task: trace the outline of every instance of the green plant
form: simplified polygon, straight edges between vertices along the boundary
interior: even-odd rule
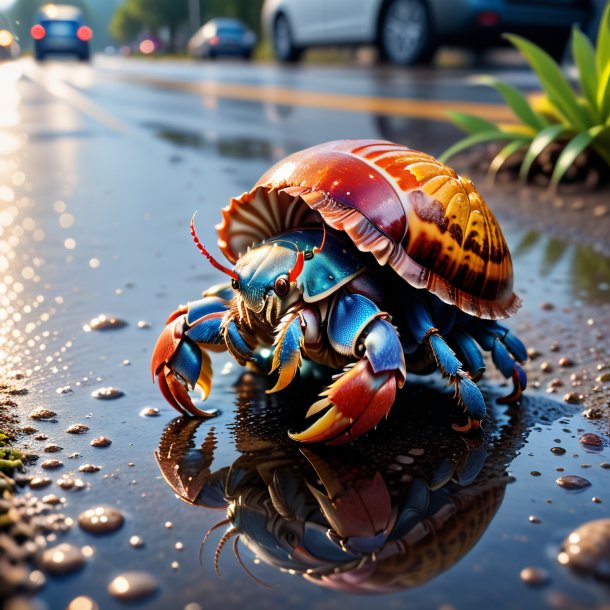
[[[575,91],[564,76],[558,64],[541,48],[520,36],[508,34],[504,36],[520,51],[536,74],[544,93],[535,100],[528,100],[521,91],[502,81],[489,77],[484,81],[498,90],[520,123],[516,124],[495,124],[479,117],[457,112],[449,113],[453,121],[470,135],[456,143],[442,154],[442,161],[471,146],[490,141],[503,141],[508,142],[493,159],[488,170],[493,177],[510,157],[521,150],[525,151],[520,168],[520,177],[525,181],[535,160],[550,143],[561,142],[562,149],[555,163],[550,182],[555,188],[581,152],[589,148],[595,151],[606,164],[610,167],[610,3],[604,11],[600,24],[595,48],[584,34],[575,26],[572,33],[572,50],[578,74],[580,94]]]

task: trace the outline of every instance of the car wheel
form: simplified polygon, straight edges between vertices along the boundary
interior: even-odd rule
[[[79,60],[83,62],[87,62],[90,61],[90,53],[88,52],[84,52],[79,55]]]
[[[387,6],[380,21],[379,42],[382,54],[393,63],[400,65],[412,65],[430,60],[434,52],[433,34],[431,20],[424,0],[392,0]]]
[[[45,58],[45,54],[41,52],[37,51],[35,51],[35,59],[38,61],[43,61]]]
[[[279,15],[275,21],[273,31],[273,42],[274,52],[277,59],[282,62],[294,62],[299,60],[302,51],[294,44],[291,28],[287,18],[283,15]]]

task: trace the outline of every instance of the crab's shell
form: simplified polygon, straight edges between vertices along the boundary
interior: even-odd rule
[[[495,319],[508,317],[518,309],[521,300],[513,293],[512,263],[507,245],[496,219],[473,184],[433,157],[391,142],[375,140],[346,140],[326,143],[292,154],[268,170],[250,191],[232,200],[223,211],[223,221],[217,226],[220,248],[232,263],[250,246],[290,229],[317,226],[323,223],[348,235],[359,250],[372,253],[381,265],[389,265],[411,286],[428,290],[443,300],[476,317]]]

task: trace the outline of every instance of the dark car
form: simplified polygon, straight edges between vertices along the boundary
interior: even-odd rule
[[[251,30],[240,20],[228,18],[215,18],[203,25],[189,40],[188,49],[190,55],[196,58],[214,58],[222,55],[227,56],[239,56],[249,60],[257,40],[256,34]]]
[[[49,4],[42,7],[37,14],[36,22],[31,29],[31,34],[34,40],[34,55],[37,60],[43,60],[49,54],[65,54],[76,55],[82,62],[90,59],[90,41],[92,37],[92,29],[85,24],[82,11],[77,7],[69,5]]]

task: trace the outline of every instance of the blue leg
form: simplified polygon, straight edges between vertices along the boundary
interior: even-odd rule
[[[470,418],[464,426],[453,427],[462,431],[468,431],[474,424],[475,428],[485,415],[485,402],[479,389],[469,376],[463,369],[462,363],[439,333],[425,304],[416,298],[409,301],[407,321],[410,329],[417,340],[421,343],[427,342],[431,349],[438,367],[443,375],[449,377],[454,382],[459,401],[463,404]]]
[[[498,402],[507,403],[515,402],[520,398],[522,391],[527,385],[527,376],[519,361],[524,362],[527,358],[527,351],[523,343],[504,326],[494,321],[478,321],[470,325],[468,331],[483,349],[490,352],[495,365],[505,378],[513,378],[514,389],[508,396],[501,398]]]

